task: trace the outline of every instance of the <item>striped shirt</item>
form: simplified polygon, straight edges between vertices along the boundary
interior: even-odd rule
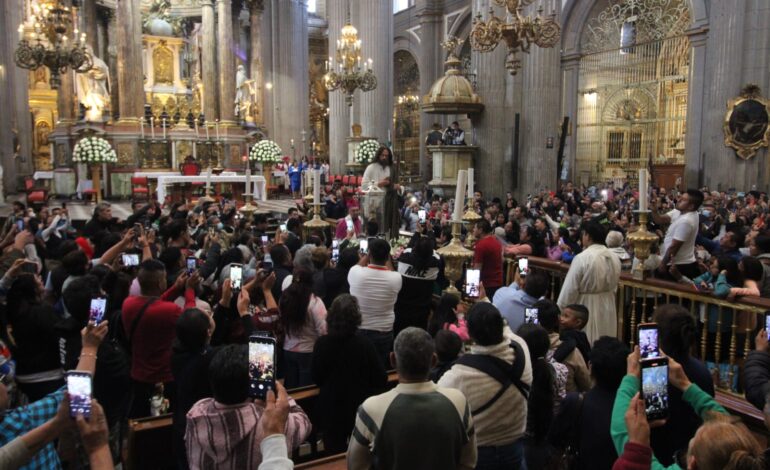
[[[348,470],[374,469],[379,470],[434,470],[474,469],[476,462],[476,445],[474,429],[469,407],[462,393],[456,390],[439,387],[432,382],[401,384],[393,390],[367,399],[359,408],[348,450]]]

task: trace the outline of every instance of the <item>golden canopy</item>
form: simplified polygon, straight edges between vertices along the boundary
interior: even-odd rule
[[[471,84],[462,74],[460,70],[461,61],[454,54],[450,54],[445,63],[447,69],[444,75],[433,84],[428,94],[422,98],[421,108],[424,112],[432,114],[469,114],[481,112],[484,107],[480,97],[475,93]]]

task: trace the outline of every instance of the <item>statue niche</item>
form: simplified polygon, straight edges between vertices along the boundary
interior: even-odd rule
[[[173,58],[174,56],[172,51],[161,42],[153,51],[153,64],[154,80],[156,84],[164,84],[169,85],[173,84],[174,77]]]

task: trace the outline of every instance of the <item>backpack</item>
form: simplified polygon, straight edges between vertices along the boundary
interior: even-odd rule
[[[480,354],[466,354],[460,357],[455,363],[476,369],[490,376],[501,384],[500,390],[489,400],[484,404],[475,410],[471,411],[472,416],[479,414],[492,406],[508,389],[512,385],[516,387],[526,400],[528,400],[530,389],[529,385],[525,384],[521,379],[525,366],[526,359],[522,347],[513,340],[509,345],[514,351],[514,361],[512,365],[501,359],[493,356]]]

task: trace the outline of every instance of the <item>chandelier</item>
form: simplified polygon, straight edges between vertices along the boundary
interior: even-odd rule
[[[70,8],[61,4],[59,0],[40,0],[32,6],[33,12],[27,24],[32,31],[29,35],[34,45],[25,37],[25,23],[19,25],[19,43],[15,52],[15,62],[18,67],[31,70],[44,66],[50,70],[50,78],[49,83],[52,89],[58,89],[61,83],[60,74],[65,73],[69,67],[78,73],[84,73],[91,69],[93,64],[91,55],[86,49],[85,45],[86,33],[80,34],[76,27],[72,29],[74,21],[73,14]]]
[[[470,36],[472,49],[481,52],[491,52],[496,48],[499,42],[504,41],[508,49],[505,66],[515,76],[521,67],[521,60],[516,56],[519,51],[527,53],[533,43],[542,48],[550,48],[555,46],[560,36],[560,27],[555,18],[555,13],[546,17],[542,16],[543,8],[537,9],[538,16],[534,17],[523,16],[523,8],[531,4],[535,0],[490,0],[499,6],[504,6],[508,12],[505,20],[495,15],[491,6],[489,10],[490,17],[485,23],[480,12],[473,21],[473,26]]]
[[[408,112],[412,112],[416,111],[419,107],[419,103],[420,101],[419,96],[411,94],[410,95],[408,90],[405,95],[399,95],[397,98],[397,105],[405,111]]]
[[[367,59],[362,70],[361,49],[361,42],[358,38],[356,28],[352,26],[349,19],[341,31],[341,38],[337,40],[336,53],[336,60],[329,59],[326,63],[327,72],[324,77],[324,82],[327,90],[332,91],[340,90],[345,93],[347,106],[351,106],[353,102],[353,95],[356,89],[366,92],[373,90],[377,87],[377,79],[372,70],[372,59]]]

